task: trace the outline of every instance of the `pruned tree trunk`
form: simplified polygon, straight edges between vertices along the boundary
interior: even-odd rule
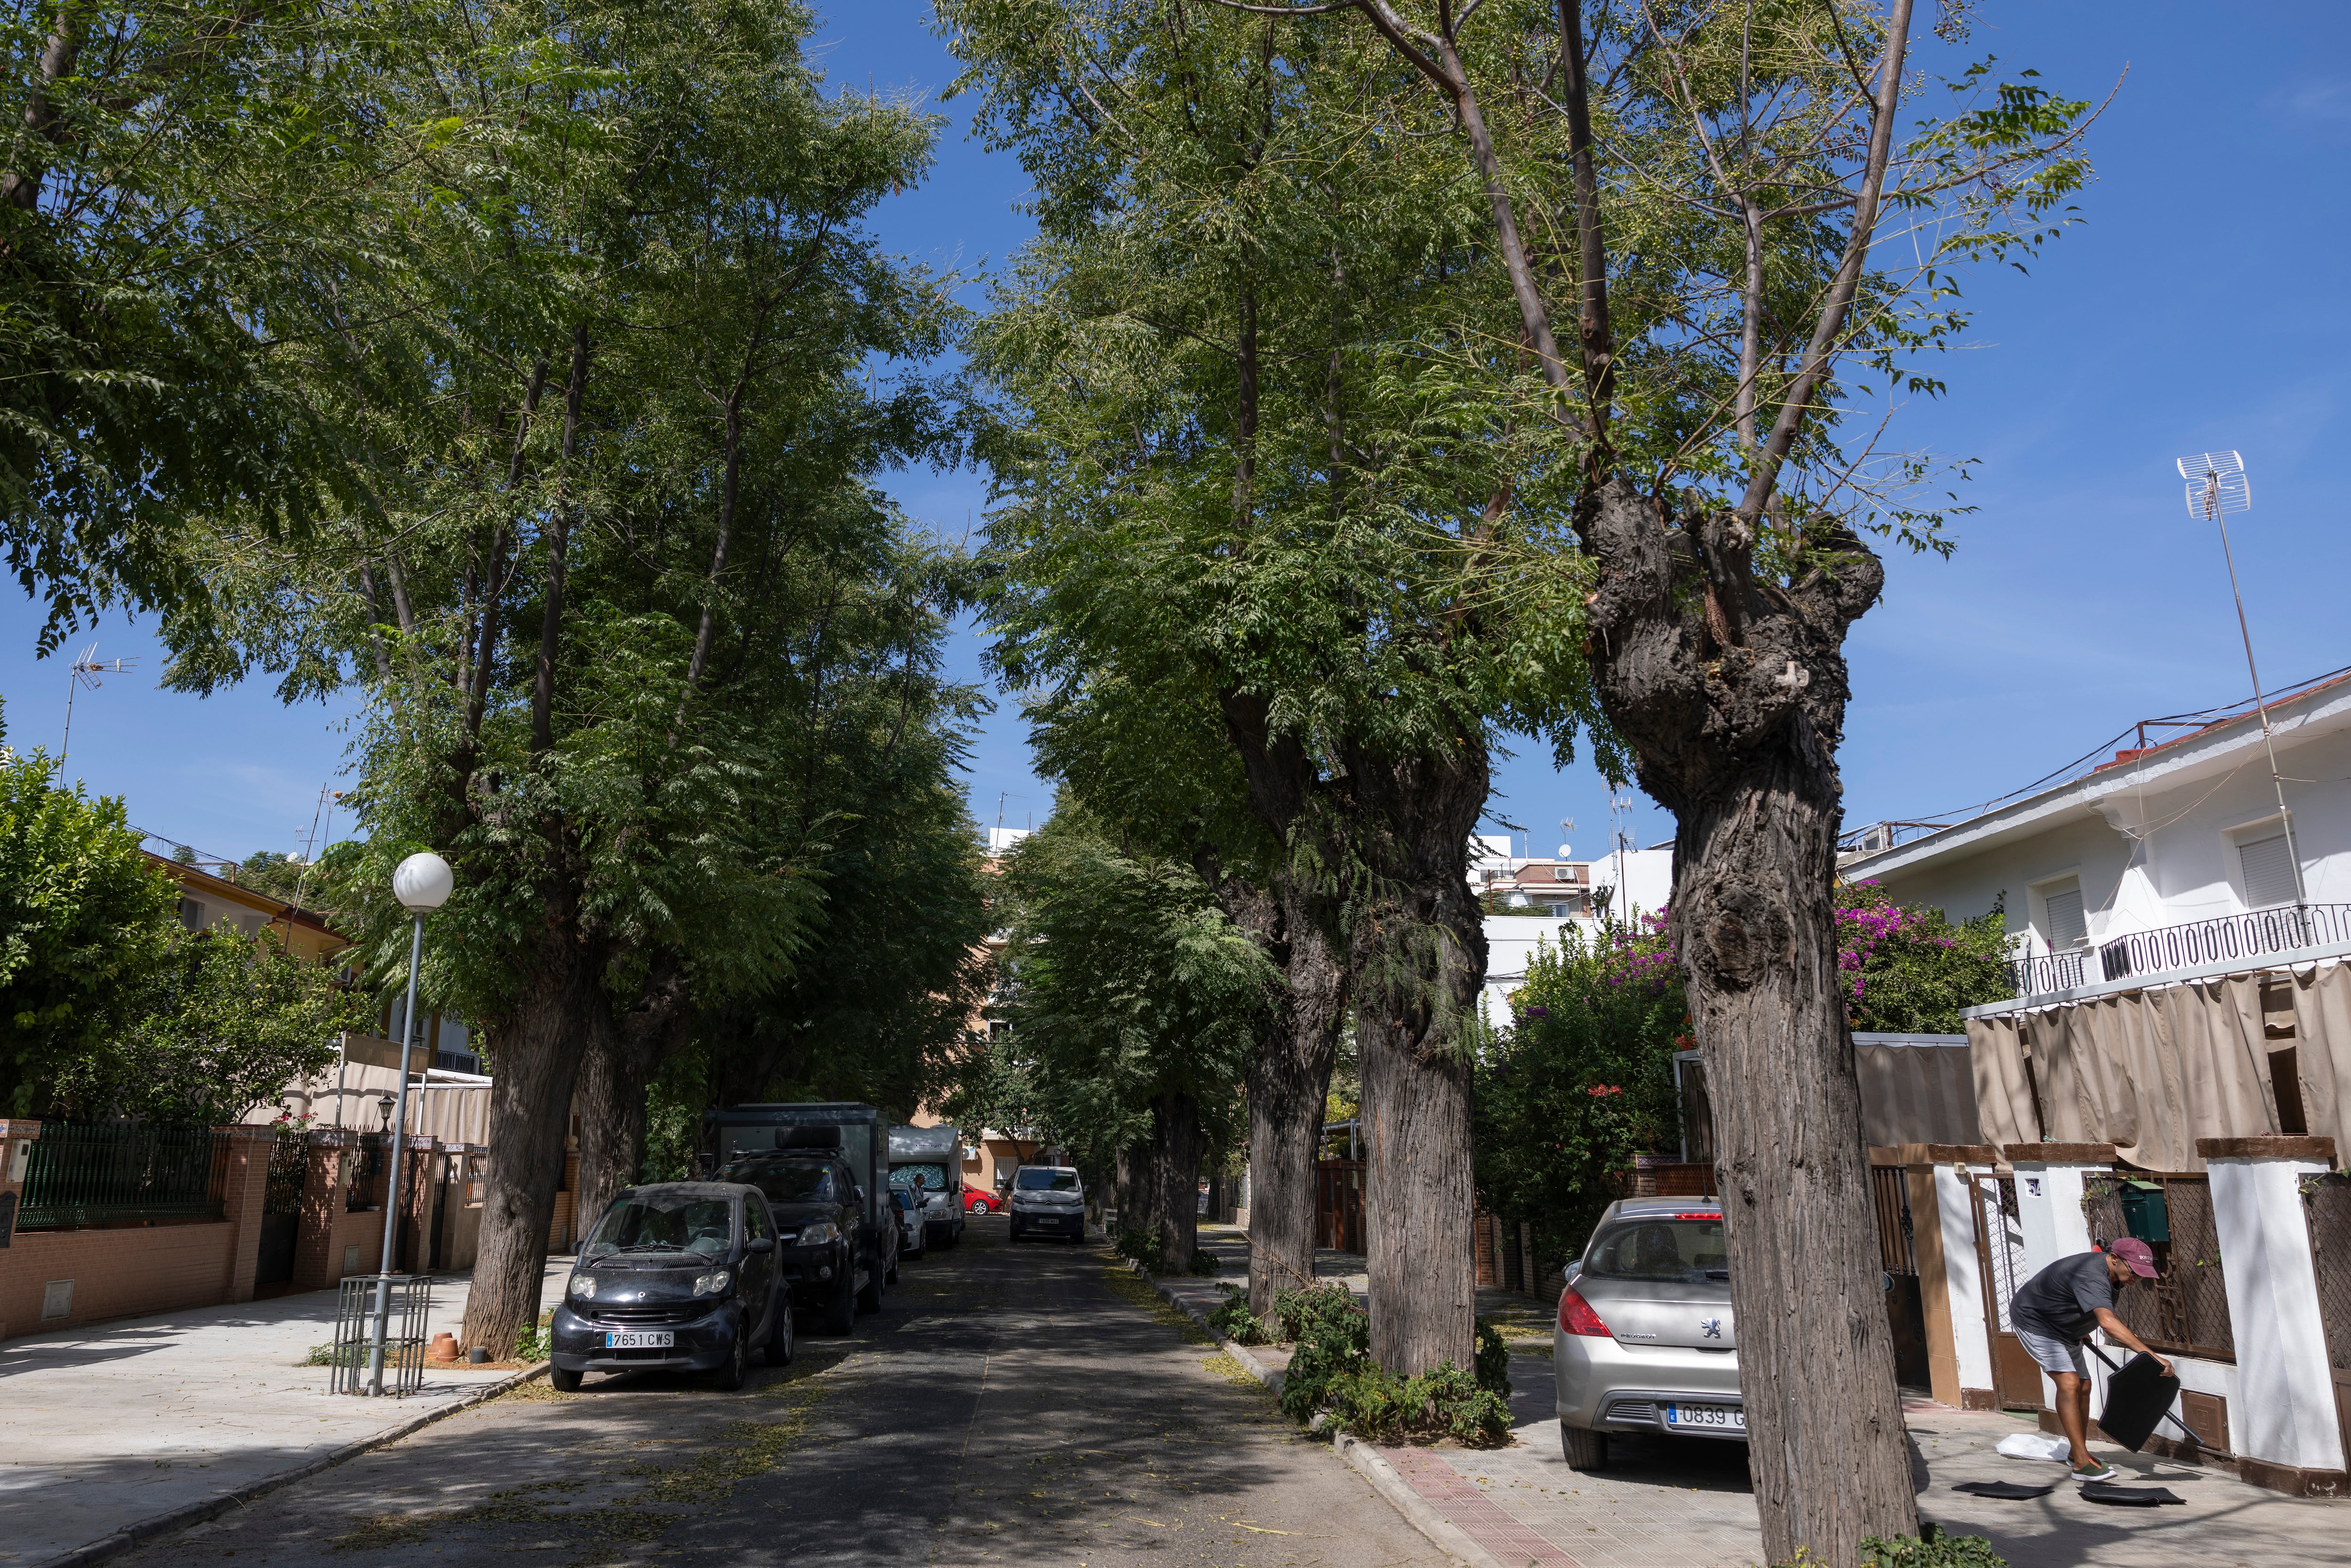
[[[565,1163],[568,1124],[581,1057],[580,1043],[595,1009],[604,1007],[600,980],[602,960],[566,915],[549,915],[527,958],[529,975],[505,1014],[484,1019],[494,1065],[489,1140],[493,1153],[486,1182],[477,1255],[465,1308],[464,1344],[487,1346],[495,1359],[510,1355],[520,1334],[538,1322],[551,1218]]]
[[[636,1182],[643,1164],[650,1084],[663,1064],[684,1047],[691,1035],[695,1013],[681,956],[664,948],[653,957],[640,998],[618,1019],[611,1019],[609,1007],[599,1009],[603,1022],[588,1039],[576,1095],[580,1143],[578,1186],[579,1209],[583,1230],[622,1189]]]
[[[1349,756],[1346,769],[1359,821],[1360,889],[1351,917],[1356,1030],[1368,1155],[1366,1215],[1372,1356],[1393,1374],[1418,1375],[1447,1361],[1465,1369],[1473,1364],[1475,1303],[1470,1083],[1486,958],[1481,913],[1468,884],[1468,842],[1489,789],[1483,739],[1463,735],[1450,758]]]
[[[1835,760],[1849,690],[1842,640],[1883,587],[1883,565],[1834,519],[1815,519],[1813,543],[1829,562],[1787,588],[1751,577],[1731,605],[1742,642],[1720,646],[1721,593],[1740,585],[1705,582],[1691,539],[1721,519],[1690,513],[1677,518],[1621,478],[1600,486],[1579,512],[1579,525],[1604,571],[1590,609],[1598,689],[1611,718],[1637,758],[1639,780],[1679,821],[1670,923],[1709,1085],[1735,1086],[1712,1103],[1753,1480],[1770,1562],[1786,1561],[1807,1547],[1823,1562],[1855,1562],[1862,1536],[1916,1532],[1917,1516],[1877,1253],[1855,1061],[1837,973],[1832,888],[1842,789]]]
[[[1197,1181],[1205,1149],[1196,1097],[1185,1092],[1156,1095],[1150,1103],[1153,1125],[1145,1170],[1153,1211],[1153,1227],[1169,1272],[1180,1274],[1189,1271],[1196,1244]]]
[[[1261,1316],[1271,1311],[1277,1291],[1311,1287],[1315,1280],[1316,1199],[1315,1161],[1349,989],[1345,951],[1332,898],[1318,892],[1300,873],[1285,872],[1270,894],[1259,894],[1265,927],[1261,938],[1286,977],[1273,1028],[1264,1041],[1249,1079],[1250,1203],[1249,1309]]]

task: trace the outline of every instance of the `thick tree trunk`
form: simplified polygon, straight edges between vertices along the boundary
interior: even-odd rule
[[[526,956],[533,972],[506,1015],[484,1019],[494,1067],[489,1139],[492,1155],[480,1228],[478,1252],[465,1309],[463,1344],[487,1346],[495,1359],[511,1354],[518,1335],[538,1322],[550,1222],[565,1162],[568,1124],[581,1057],[580,1043],[593,1009],[604,1006],[598,980],[601,965],[569,921],[550,918],[540,933],[538,950]]]
[[[1327,1098],[1348,996],[1346,957],[1333,904],[1296,873],[1283,873],[1271,894],[1259,896],[1265,909],[1261,939],[1286,976],[1274,1028],[1263,1043],[1249,1080],[1250,1201],[1249,1310],[1261,1316],[1271,1311],[1277,1291],[1313,1285],[1316,1228],[1315,1155],[1327,1110]]]
[[[1594,667],[1603,705],[1637,758],[1639,782],[1679,821],[1671,924],[1709,1086],[1729,1086],[1712,1100],[1752,1474],[1769,1562],[1787,1561],[1807,1547],[1822,1562],[1855,1562],[1862,1536],[1916,1533],[1917,1519],[1880,1277],[1854,1055],[1838,981],[1832,892],[1842,787],[1834,759],[1849,691],[1842,640],[1883,586],[1881,563],[1833,517],[1813,519],[1811,542],[1829,563],[1785,587],[1759,578],[1719,585],[1728,602],[1703,592],[1696,538],[1721,520],[1692,513],[1677,517],[1619,478],[1587,498],[1577,520],[1604,574],[1590,605]],[[1740,641],[1725,646],[1716,629],[1735,623]]]
[[[1353,915],[1352,954],[1368,1160],[1366,1213],[1372,1355],[1393,1374],[1418,1375],[1447,1361],[1465,1370],[1473,1364],[1475,1304],[1470,1084],[1486,959],[1481,914],[1468,884],[1468,842],[1489,789],[1483,738],[1464,735],[1450,758],[1352,756],[1346,761],[1358,819],[1361,890]]]
[[[581,1131],[577,1199],[583,1230],[622,1189],[636,1182],[643,1165],[650,1085],[658,1070],[690,1039],[694,1016],[681,957],[665,950],[653,959],[641,998],[617,1020],[603,1008],[584,1055],[575,1100]]]

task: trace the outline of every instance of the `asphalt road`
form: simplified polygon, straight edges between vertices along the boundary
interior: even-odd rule
[[[792,1367],[756,1370],[746,1390],[727,1396],[658,1373],[597,1378],[568,1396],[538,1383],[120,1560],[126,1563],[391,1565],[519,1560],[548,1564],[1031,1565],[1036,1568],[1112,1568],[1115,1565],[1439,1565],[1448,1562],[1325,1446],[1300,1437],[1259,1387],[1096,1245],[1008,1241],[1001,1216],[973,1221],[961,1246],[905,1265],[883,1308],[842,1340],[803,1330]]]

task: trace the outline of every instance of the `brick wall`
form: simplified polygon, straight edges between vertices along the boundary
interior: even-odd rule
[[[12,1247],[0,1256],[0,1337],[47,1332],[114,1318],[154,1313],[217,1303],[237,1247],[239,1227],[230,1221],[128,1228],[16,1233]],[[71,1312],[61,1318],[43,1319],[44,1297],[51,1282],[72,1281]]]

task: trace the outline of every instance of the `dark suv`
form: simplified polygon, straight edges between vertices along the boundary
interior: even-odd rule
[[[859,1309],[878,1310],[886,1269],[865,1219],[866,1204],[848,1165],[836,1154],[818,1148],[776,1150],[738,1156],[717,1174],[720,1181],[747,1184],[763,1193],[774,1213],[778,1231],[778,1274],[795,1306],[817,1313],[826,1332],[842,1334],[852,1332]]]
[[[733,1183],[671,1183],[627,1188],[611,1203],[580,1250],[563,1301],[552,1313],[550,1383],[559,1390],[577,1389],[586,1371],[675,1369],[708,1372],[721,1389],[741,1388],[753,1346],[762,1347],[769,1365],[787,1364],[793,1352],[790,1299],[778,1273],[778,1230],[766,1198],[757,1187]]]

